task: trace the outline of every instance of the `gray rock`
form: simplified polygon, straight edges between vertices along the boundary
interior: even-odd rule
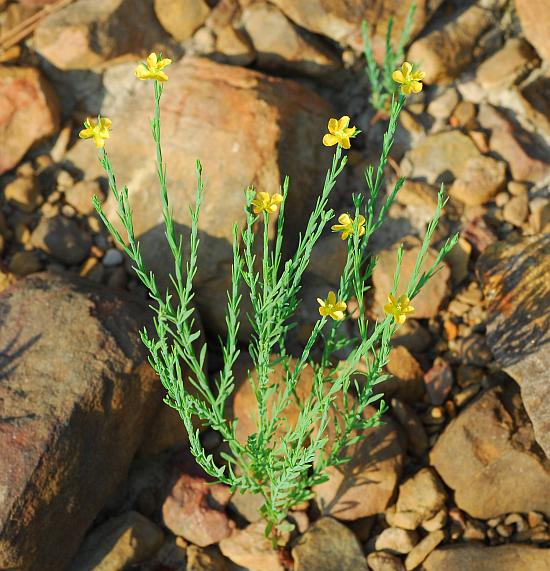
[[[78,224],[74,219],[70,219],[60,216],[56,216],[52,218],[42,218],[37,226],[32,233],[31,238],[31,245],[44,251],[60,262],[69,265],[74,265],[83,262],[87,256],[92,244],[90,235],[84,230],[80,228]]]

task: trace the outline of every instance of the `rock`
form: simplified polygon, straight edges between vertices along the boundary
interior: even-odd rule
[[[383,58],[388,17],[393,16],[394,24],[392,38],[395,43],[401,34],[409,6],[401,2],[388,1],[352,0],[345,5],[325,0],[309,0],[305,2],[295,2],[291,0],[274,0],[273,2],[291,21],[312,32],[326,36],[344,46],[350,46],[356,50],[362,52],[363,44],[361,33],[361,23],[364,18],[369,23],[373,50],[380,60]],[[442,2],[438,0],[431,2],[420,0],[417,5],[410,38],[415,37],[424,27]]]
[[[548,232],[550,231],[550,199],[543,197],[537,197],[529,202],[530,215],[529,218],[529,223],[535,233]]]
[[[35,178],[27,177],[19,177],[7,184],[4,190],[4,196],[7,201],[14,205],[20,210],[26,213],[31,213],[39,206],[41,197],[39,189]]]
[[[403,346],[413,353],[421,353],[426,351],[432,344],[432,338],[430,332],[415,319],[407,319],[404,325],[399,328],[398,329],[392,339],[392,344],[395,346]]]
[[[385,417],[382,425],[368,429],[366,438],[344,450],[343,455],[351,457],[350,461],[336,467],[329,467],[326,471],[329,479],[315,488],[317,503],[322,513],[346,521],[367,517],[384,511],[393,497],[402,469],[404,452],[396,425],[389,417]],[[373,407],[366,407],[364,414],[366,419],[376,411]]]
[[[540,73],[533,80],[521,85],[516,92],[521,109],[523,113],[532,124],[536,126],[537,131],[545,135],[547,138],[550,137],[550,106],[549,102],[550,82],[550,74],[547,70],[546,73]]]
[[[81,229],[75,220],[58,216],[53,218],[42,218],[37,226],[32,233],[31,238],[31,244],[35,247],[40,249],[51,255],[57,260],[68,265],[80,264],[87,256],[91,246],[91,237],[87,232]]]
[[[396,200],[401,204],[408,206],[419,206],[429,208],[432,213],[437,206],[438,200],[438,189],[435,185],[431,185],[421,181],[412,181],[406,180],[396,196]]]
[[[462,364],[471,365],[482,367],[489,365],[493,360],[493,356],[490,349],[487,344],[485,336],[477,333],[474,333],[461,339],[458,345],[458,352],[460,360]]]
[[[191,37],[198,28],[203,25],[209,13],[209,8],[207,3],[203,0],[162,0],[154,0],[154,8],[156,16],[165,30],[169,33],[179,42],[183,41]]]
[[[515,0],[515,7],[524,33],[528,41],[532,44],[543,59],[550,60],[550,43],[544,23],[550,19],[550,7],[545,0]]]
[[[252,184],[269,193],[277,192],[283,180],[281,173],[288,172],[291,180],[285,219],[288,235],[295,236],[304,223],[304,212],[308,212],[324,179],[324,170],[331,157],[319,141],[332,112],[329,105],[311,92],[291,81],[266,76],[256,72],[199,59],[187,58],[170,66],[170,81],[163,97],[163,150],[168,169],[169,193],[178,232],[184,232],[184,244],[190,228],[189,206],[195,199],[195,159],[203,160],[204,176],[208,183],[199,220],[200,251],[210,254],[200,258],[195,284],[199,309],[209,329],[219,332],[225,329],[226,292],[230,282],[233,223],[241,224],[245,221],[243,189]],[[125,173],[134,204],[147,204],[147,208],[136,209],[134,219],[136,235],[140,240],[146,265],[154,271],[162,285],[168,285],[167,268],[174,266],[164,235],[154,155],[147,121],[136,122],[135,117],[150,114],[153,104],[151,86],[132,77],[133,66],[122,65],[111,68],[106,74],[105,86],[108,92],[103,105],[113,120],[118,133],[133,132],[132,138],[112,136],[109,142],[109,153],[116,173]],[[95,146],[88,141],[79,141],[69,153],[70,160],[91,178],[102,174],[99,169],[91,173],[95,162]],[[110,197],[105,206],[106,214],[114,224],[117,220],[115,201]],[[201,127],[191,139],[183,134],[199,122]],[[246,339],[246,324],[244,319],[239,333]],[[320,143],[302,145],[302,139]],[[220,217],[220,203],[224,212]]]
[[[248,492],[243,493],[237,492],[232,496],[231,503],[232,507],[249,522],[253,523],[259,521],[262,517],[259,511],[264,503],[263,497],[259,494],[255,494]]]
[[[283,567],[279,559],[278,551],[273,548],[270,540],[266,538],[264,532],[266,523],[262,521],[251,524],[243,529],[237,529],[228,537],[220,541],[219,548],[224,555],[236,564],[247,568],[251,571],[264,571],[268,569],[275,571],[283,571]]]
[[[182,537],[198,546],[203,547],[219,542],[230,536],[234,526],[225,513],[225,508],[231,498],[231,493],[228,487],[222,484],[213,484],[211,480],[202,475],[198,467],[192,464],[193,460],[189,456],[188,461],[191,467],[186,469],[186,473],[178,473],[170,486],[170,490],[162,506],[163,524],[176,535]]]
[[[330,480],[316,487],[317,500],[323,513],[344,520],[353,520],[384,511],[392,495],[401,471],[402,459],[402,450],[394,423],[390,419],[383,425],[370,429],[367,437],[343,453],[352,457],[351,461],[338,467],[331,467],[327,471]],[[239,420],[236,429],[238,441],[245,442],[250,435],[256,432],[258,408],[255,395],[246,374],[250,364],[241,359],[235,369],[236,390],[233,405],[233,416]],[[296,393],[301,402],[311,393],[313,383],[313,369],[307,365],[302,372],[296,388]],[[279,425],[276,433],[281,434],[288,430],[287,426],[295,426],[300,410],[293,400],[282,413],[287,422]],[[280,363],[274,366],[270,381],[275,386],[279,386],[285,379],[284,366]],[[372,415],[375,410],[371,407],[366,407],[365,417]],[[268,409],[275,403],[275,395],[267,401]],[[290,360],[288,367],[292,371],[296,361]],[[329,427],[327,435],[330,439],[333,435]],[[253,379],[257,373],[252,372]]]
[[[405,571],[405,568],[401,560],[397,557],[388,553],[382,552],[371,552],[367,557],[367,563],[370,570],[375,571]]]
[[[0,267],[0,292],[4,291],[6,289],[17,281],[15,275],[10,272],[6,271],[3,271]]]
[[[471,246],[476,254],[481,253],[488,247],[497,240],[497,237],[481,216],[476,216],[463,225],[461,235]]]
[[[449,288],[450,270],[444,262],[442,270],[432,277],[412,303],[415,309],[414,318],[431,318],[437,315],[440,307],[448,294]],[[396,256],[397,246],[380,252],[378,262],[372,274],[373,283],[375,290],[375,298],[376,310],[379,314],[387,301],[388,293],[392,290],[394,269],[396,264]],[[405,289],[411,277],[420,248],[419,241],[410,240],[405,243],[405,247],[400,274],[400,285],[398,289],[398,293]],[[421,272],[426,271],[435,259],[436,252],[430,248],[425,262],[421,267]]]
[[[306,273],[314,277],[316,281],[323,280],[338,287],[340,282],[340,278],[344,270],[347,258],[347,248],[346,243],[332,234],[321,237],[316,243],[311,253]]]
[[[512,197],[505,205],[503,209],[503,216],[504,220],[516,226],[521,226],[527,218],[529,211],[529,203],[527,194],[526,193]]]
[[[131,0],[77,0],[63,9],[49,15],[40,22],[34,33],[34,46],[37,52],[59,70],[81,70],[95,67],[107,61],[126,54],[139,55],[143,56],[154,50],[155,46],[165,43],[166,37],[154,14],[152,0],[136,3]]]
[[[469,130],[473,129],[477,126],[476,119],[477,110],[474,104],[469,101],[461,101],[455,108],[449,122],[453,127],[457,127]]]
[[[26,67],[0,66],[0,146],[2,150],[0,157],[0,174],[14,168],[20,160],[32,145],[53,134],[59,129],[59,102],[51,86],[37,69]]]
[[[296,571],[341,571],[345,569],[361,571],[367,571],[366,561],[359,543],[354,534],[344,525],[329,517],[323,517],[313,524],[292,549],[292,554],[294,559]]]
[[[425,385],[432,404],[437,405],[441,405],[445,401],[453,387],[453,373],[451,368],[445,360],[437,356],[432,367],[424,376]]]
[[[229,571],[228,562],[219,552],[216,548],[211,547],[201,548],[194,545],[190,545],[187,549],[187,564],[186,571]]]
[[[416,402],[421,400],[425,392],[423,371],[418,362],[410,352],[403,346],[396,346],[390,353],[389,360],[386,366],[387,373],[393,377],[388,380],[375,387],[375,392],[382,392],[386,400],[394,397],[407,402]]]
[[[173,448],[180,448],[188,445],[189,441],[188,435],[182,420],[176,410],[168,406],[162,406],[157,413],[151,427],[143,441],[138,453],[139,456],[152,456]],[[195,418],[193,420],[195,425]]]
[[[164,534],[158,526],[137,512],[131,511],[120,516],[114,517],[96,528],[86,537],[68,571],[92,571],[100,568],[106,571],[118,571],[132,565],[140,564],[155,554],[164,542]]]
[[[407,571],[411,571],[421,564],[432,551],[442,542],[445,537],[444,531],[438,530],[430,533],[419,542],[411,551],[407,556],[405,563],[405,567]]]
[[[224,62],[240,66],[246,66],[252,63],[255,58],[255,53],[250,41],[244,34],[239,31],[234,29],[231,25],[227,25],[216,33],[216,56]]]
[[[459,102],[459,94],[455,88],[450,87],[446,89],[428,104],[427,112],[437,119],[446,120],[450,117],[452,112]]]
[[[110,249],[106,251],[104,256],[102,259],[102,264],[106,267],[115,267],[120,265],[123,263],[124,259],[122,252],[119,250],[114,248],[110,248]]]
[[[422,69],[426,75],[426,82],[430,84],[437,83],[448,83],[457,77],[460,73],[472,60],[474,56],[474,47],[482,33],[494,22],[490,11],[484,9],[477,5],[473,5],[464,10],[457,16],[450,20],[444,25],[413,42],[408,51],[408,60],[415,62],[421,62]]]
[[[104,196],[101,186],[97,180],[84,180],[78,182],[75,184],[70,186],[64,191],[65,201],[76,209],[77,212],[84,215],[88,215],[94,213],[95,211],[92,201],[94,195],[98,197],[101,203],[103,202]]]
[[[507,89],[526,74],[531,69],[536,65],[537,61],[536,55],[530,45],[524,39],[515,37],[509,39],[503,47],[481,63],[476,72],[476,79],[485,90],[500,89]]]
[[[430,520],[444,507],[446,498],[446,492],[440,480],[431,468],[423,468],[400,486],[398,499],[396,505],[395,513],[391,515],[392,525],[405,529],[414,530],[425,521]]]
[[[386,550],[393,553],[406,554],[410,552],[418,541],[418,538],[416,532],[402,529],[389,527],[382,531],[377,537],[375,541],[375,550]]]
[[[508,163],[513,178],[517,181],[526,181],[536,183],[548,177],[548,162],[529,134],[518,126],[510,121],[489,104],[483,103],[479,107],[478,119],[482,127],[491,131],[490,142],[491,150],[499,155]]]
[[[439,437],[430,455],[430,461],[444,481],[454,492],[456,505],[473,517],[485,519],[507,513],[535,510],[550,513],[550,468],[541,450],[536,446],[532,429],[524,410],[519,395],[513,386],[494,388],[484,393],[461,411],[458,417],[451,421]]]
[[[25,276],[37,272],[42,268],[42,264],[36,252],[32,251],[19,251],[14,254],[9,264],[10,271],[15,275],[19,277]]]
[[[520,385],[523,403],[533,425],[536,440],[550,458],[550,387],[547,381],[550,359],[546,346],[550,338],[549,318],[546,309],[550,293],[548,281],[550,253],[550,235],[545,235],[495,243],[478,261],[477,271],[482,283],[488,311],[487,330],[487,342],[498,364]]]
[[[0,391],[0,529],[0,566],[55,571],[65,568],[75,553],[86,531],[106,501],[124,480],[130,462],[161,400],[161,385],[145,360],[145,351],[139,340],[139,331],[146,323],[146,307],[127,294],[123,301],[105,289],[70,275],[38,274],[24,279],[1,295],[0,345],[3,349],[3,381]]]
[[[399,423],[402,428],[407,440],[407,449],[417,456],[422,456],[428,448],[428,438],[422,423],[420,419],[412,409],[404,403],[396,399],[392,399],[391,403],[393,415]]]
[[[464,166],[464,170],[459,173],[457,178],[450,188],[449,195],[465,204],[473,206],[481,205],[492,200],[495,196],[504,186],[506,182],[506,167],[505,163],[486,156],[479,156],[469,159]]]
[[[459,131],[453,130],[429,135],[408,152],[401,163],[401,171],[404,176],[422,179],[431,184],[449,183],[460,176],[465,170],[468,162],[472,159],[480,157],[480,153],[471,139]]]
[[[423,567],[426,571],[438,571],[443,569],[447,571],[485,571],[495,569],[499,571],[518,571],[522,569],[528,570],[546,571],[550,570],[550,549],[543,549],[528,545],[514,544],[502,545],[494,547],[487,547],[481,544],[468,544],[447,547],[433,551],[424,562]]]
[[[243,9],[242,22],[245,30],[252,42],[257,54],[257,62],[260,67],[277,70],[285,69],[291,71],[314,76],[318,76],[337,69],[339,63],[337,57],[313,35],[300,34],[296,27],[274,6],[268,3],[255,3]]]

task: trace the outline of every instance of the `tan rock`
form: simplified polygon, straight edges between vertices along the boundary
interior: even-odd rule
[[[164,535],[161,528],[137,512],[131,511],[111,519],[92,530],[85,539],[69,568],[69,571],[89,571],[93,570],[116,571],[132,565],[137,565],[144,562],[157,552],[163,543]]]
[[[138,332],[146,323],[146,307],[126,295],[124,302],[105,289],[68,275],[38,274],[23,279],[2,294],[0,301],[5,320],[0,331],[0,343],[7,359],[0,394],[0,566],[55,571],[66,568],[90,525],[105,502],[124,481],[129,465],[155,411],[161,404],[161,385],[146,362]]]
[[[194,32],[204,23],[209,13],[209,8],[207,3],[203,0],[154,0],[154,6],[155,14],[163,27],[167,31],[178,41],[183,41],[191,37]]]
[[[426,451],[428,447],[428,438],[423,425],[420,419],[413,409],[397,399],[392,399],[391,403],[392,409],[392,413],[402,428],[407,440],[407,449],[417,456],[422,456]]]
[[[444,540],[445,536],[444,532],[440,530],[431,533],[422,539],[409,553],[405,561],[405,567],[407,571],[411,571],[421,564],[432,551]]]
[[[447,571],[485,571],[495,569],[499,571],[518,571],[522,569],[528,570],[546,571],[550,570],[550,550],[538,548],[530,545],[513,544],[490,547],[478,544],[451,546],[433,551],[424,562],[423,567],[426,571],[439,571],[443,569]]]
[[[375,549],[380,551],[384,550],[400,554],[406,554],[410,552],[418,541],[418,537],[416,532],[402,529],[389,527],[382,531],[375,539]]]
[[[407,153],[401,163],[401,167],[403,176],[422,179],[431,184],[447,183],[459,177],[464,171],[469,160],[480,157],[478,149],[470,138],[459,131],[454,130],[429,135]]]
[[[255,48],[259,66],[269,69],[285,69],[315,76],[322,75],[337,68],[339,62],[335,54],[313,36],[306,36],[300,33],[294,25],[273,5],[266,2],[252,4],[243,10],[242,23]]]
[[[296,571],[309,571],[314,569],[318,571],[341,571],[345,569],[360,571],[367,571],[366,561],[359,543],[354,534],[344,525],[329,517],[324,517],[313,524],[292,549],[292,554],[294,559]]]
[[[515,0],[515,7],[524,33],[528,41],[532,44],[543,59],[550,60],[550,44],[545,23],[549,21],[550,17],[550,7],[546,0]]]
[[[217,549],[212,547],[202,548],[190,544],[186,551],[187,557],[187,562],[186,571],[229,571],[228,560],[223,557]]]
[[[426,74],[426,83],[448,83],[455,79],[474,57],[473,49],[479,37],[492,23],[491,11],[476,5],[469,7],[447,23],[424,36],[410,46],[407,56],[410,61],[421,63],[422,69]]]
[[[4,189],[4,196],[7,201],[14,205],[20,210],[26,213],[31,213],[39,206],[41,197],[40,194],[36,179],[32,177],[19,177],[6,185]]]
[[[516,390],[511,386],[505,389],[498,387],[484,393],[469,405],[453,420],[449,423],[437,441],[430,455],[430,461],[446,484],[453,490],[457,506],[473,517],[485,519],[507,513],[535,510],[550,513],[550,468],[543,454],[534,444],[533,432]]]
[[[270,540],[266,538],[264,532],[266,523],[262,521],[251,524],[243,529],[237,529],[228,537],[220,541],[219,548],[224,555],[236,564],[247,568],[251,571],[266,571],[267,569],[275,571],[283,571],[283,567],[280,561],[278,551],[273,548]]]
[[[189,205],[194,203],[196,183],[195,160],[201,158],[207,183],[199,223],[200,240],[198,272],[195,281],[197,300],[204,322],[210,330],[220,332],[225,329],[226,292],[230,282],[233,223],[243,226],[245,218],[243,189],[252,183],[261,191],[278,192],[283,173],[289,173],[291,182],[285,220],[289,238],[297,235],[323,182],[325,168],[331,160],[321,143],[304,145],[302,140],[316,141],[324,131],[332,109],[324,100],[294,82],[266,76],[249,70],[189,57],[170,66],[170,79],[163,97],[162,134],[164,158],[166,162],[170,199],[178,232],[183,232],[185,242],[189,234],[190,222]],[[137,116],[149,116],[154,103],[150,84],[134,81],[132,64],[113,67],[104,75],[108,94],[102,105],[117,126],[117,132],[133,135],[109,139],[109,154],[115,170],[129,186],[133,204],[146,204],[147,208],[135,208],[134,224],[146,265],[154,271],[162,285],[168,285],[167,270],[174,265],[164,237],[153,148],[148,121],[135,122]],[[96,166],[95,147],[88,141],[80,141],[69,151],[70,159],[77,167],[85,169],[91,179],[102,174]],[[105,205],[106,214],[114,224],[117,220],[115,201],[110,196]],[[239,330],[243,338],[247,338],[246,319]],[[276,224],[274,215],[269,222]]]
[[[383,392],[385,400],[387,400],[394,397],[407,402],[416,402],[421,400],[425,392],[423,371],[418,362],[410,352],[403,346],[396,346],[390,353],[389,360],[386,366],[387,373],[393,377],[374,387],[376,392]]]
[[[367,557],[368,568],[373,571],[405,571],[405,568],[400,558],[389,553],[383,552],[371,552]]]
[[[425,318],[434,317],[448,294],[449,288],[450,270],[445,263],[442,270],[433,277],[425,286],[422,291],[412,302],[415,309],[414,318]],[[379,255],[379,259],[372,276],[375,290],[375,297],[376,311],[380,313],[387,302],[387,297],[393,286],[393,276],[396,263],[396,256],[397,246],[384,250]],[[405,244],[405,248],[401,268],[398,292],[403,291],[407,286],[412,274],[420,247],[416,240],[408,240]],[[430,249],[426,260],[420,270],[425,272],[435,259],[436,253]]]
[[[477,80],[483,88],[488,90],[495,89],[504,89],[508,88],[532,68],[537,62],[537,57],[530,45],[523,38],[510,38],[503,47],[488,58],[479,66],[476,72],[476,76]]]
[[[506,118],[493,107],[486,103],[482,103],[479,110],[478,119],[482,127],[491,131],[490,142],[490,149],[499,155],[508,163],[513,178],[517,181],[526,181],[536,183],[545,179],[550,171],[549,161],[529,134],[517,125]]]
[[[66,202],[75,208],[78,213],[85,215],[92,214],[95,210],[92,201],[93,195],[97,196],[101,203],[103,202],[104,196],[102,188],[98,181],[94,180],[84,180],[76,183],[65,190],[64,194]]]
[[[91,68],[112,59],[131,53],[134,58],[147,55],[157,45],[166,40],[166,36],[154,14],[152,0],[136,2],[132,0],[77,0],[58,12],[52,13],[41,21],[34,34],[34,46],[37,52],[56,67],[62,70]]]
[[[363,50],[363,43],[361,33],[361,23],[364,18],[372,28],[371,33],[373,37],[373,49],[381,60],[384,53],[385,40],[388,18],[393,15],[394,24],[392,38],[396,41],[401,34],[408,10],[410,5],[399,1],[365,0],[350,0],[344,4],[330,0],[309,0],[298,2],[291,0],[274,0],[274,4],[291,20],[300,26],[314,33],[324,35],[343,45],[348,45],[359,51]],[[430,2],[423,0],[416,3],[417,7],[413,24],[411,37],[415,36],[421,31],[440,5],[441,1]]]
[[[449,193],[452,197],[468,205],[474,206],[483,204],[493,199],[496,195],[504,186],[506,182],[506,167],[505,163],[486,156],[479,156],[468,160],[459,175],[450,188]]]
[[[253,62],[256,56],[255,52],[248,38],[244,34],[239,31],[234,29],[231,25],[227,25],[216,33],[216,54],[221,54],[223,61],[233,65],[246,66]]]
[[[30,67],[0,66],[0,147],[3,151],[0,155],[0,174],[13,168],[33,144],[55,133],[59,126],[59,103],[54,91],[38,70]]]

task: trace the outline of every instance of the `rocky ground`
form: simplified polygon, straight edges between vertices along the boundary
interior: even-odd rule
[[[419,0],[408,58],[426,70],[426,90],[408,101],[391,155],[388,184],[401,174],[409,178],[372,248],[379,257],[368,307],[374,318],[385,301],[398,243],[406,243],[402,278],[407,279],[426,223],[435,208],[438,185],[444,181],[450,196],[434,247],[458,229],[462,236],[446,265],[415,301],[416,315],[400,328],[387,370],[394,377],[382,387],[391,406],[385,422],[353,451],[353,459],[317,490],[315,500],[292,514],[296,529],[279,555],[264,541],[255,498],[231,494],[225,486],[209,484],[188,455],[180,418],[162,404],[162,391],[147,365],[137,332],[148,321],[144,293],[92,210],[91,195],[101,195],[111,219],[115,214],[91,144],[76,137],[83,118],[100,112],[114,121],[109,151],[121,182],[128,185],[146,261],[160,275],[167,264],[148,121],[152,111],[151,86],[133,79],[134,63],[154,48],[174,58],[163,102],[163,135],[170,190],[179,231],[188,232],[196,157],[203,161],[208,186],[200,226],[202,252],[197,279],[197,304],[212,348],[207,361],[213,375],[221,364],[214,342],[223,329],[223,305],[231,257],[231,224],[243,221],[242,189],[252,183],[269,192],[276,191],[285,173],[290,175],[288,231],[297,232],[319,188],[332,155],[320,143],[328,117],[348,114],[364,134],[354,140],[344,180],[339,181],[333,204],[338,213],[351,206],[351,193],[364,190],[363,169],[376,160],[386,122],[369,107],[360,32],[363,15],[372,23],[375,51],[380,57],[388,14],[402,22],[409,3],[392,0],[304,1],[203,0],[0,0],[0,477],[0,565],[24,571],[76,571],[138,569],[145,571],[330,570],[550,571],[550,442],[549,325],[550,279],[549,116],[550,6],[546,0]],[[345,260],[338,240],[326,235],[312,255],[303,291],[298,345],[316,317],[315,297],[336,285]],[[252,395],[242,383],[232,403],[236,417],[250,409]],[[217,434],[205,431],[203,444],[215,454],[221,447]]]

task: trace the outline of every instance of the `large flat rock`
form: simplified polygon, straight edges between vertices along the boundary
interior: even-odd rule
[[[139,303],[130,299],[123,300],[104,289],[69,275],[35,274],[6,289],[0,297],[0,567],[23,569],[27,571],[59,571],[70,561],[90,524],[123,479],[151,418],[161,404],[161,386],[146,361],[138,332],[146,323],[146,309]]]
[[[484,293],[488,306],[487,341],[497,362],[520,386],[523,403],[533,425],[536,440],[550,458],[550,316],[548,309],[550,301],[550,234],[511,241],[497,242],[487,249],[478,261],[477,270],[483,285]]]

